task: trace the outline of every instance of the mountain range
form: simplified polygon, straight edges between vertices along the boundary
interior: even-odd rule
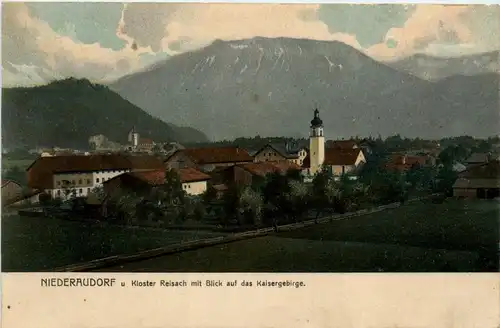
[[[111,84],[110,88],[153,115],[175,124],[191,126],[204,132],[212,139],[230,139],[240,136],[307,136],[314,108],[318,108],[325,125],[325,134],[332,139],[351,136],[386,135],[399,134],[410,137],[435,138],[465,134],[478,137],[487,136],[497,133],[499,126],[499,73],[480,72],[472,76],[442,74],[445,78],[435,82],[426,80],[406,71],[418,70],[418,65],[412,66],[412,58],[405,62],[385,64],[374,60],[344,43],[338,42],[283,38],[258,38],[234,41],[217,41],[202,49],[177,55],[156,64],[143,71],[122,78]]]
[[[424,54],[418,54],[396,61],[385,63],[392,67],[412,74],[426,80],[437,81],[451,76],[458,75],[472,76],[476,75],[500,72],[500,51],[492,51],[483,53],[468,55],[457,57],[444,57],[432,56]]]
[[[195,142],[206,141],[207,137],[200,131],[187,127],[181,127],[166,123],[161,120],[150,115],[112,91],[106,86],[92,83],[84,79],[74,79],[70,78],[53,82],[44,86],[20,88],[2,88],[2,146],[7,148],[51,146],[68,147],[84,149],[88,148],[88,140],[91,135],[103,134],[111,140],[122,144],[126,143],[129,130],[134,126],[141,136],[153,139],[158,142],[176,141],[181,142]]]

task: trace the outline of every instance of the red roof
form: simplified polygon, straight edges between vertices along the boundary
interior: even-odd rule
[[[163,184],[165,179],[165,170],[151,170],[153,171],[132,172],[127,174],[138,178],[150,184],[157,185]],[[193,168],[185,168],[176,170],[182,183],[210,180],[210,176]]]
[[[104,184],[105,184],[114,179],[120,179],[129,176],[138,179],[151,185],[162,185],[165,180],[165,170],[150,170],[148,171],[128,172],[120,175],[112,179],[105,181]],[[191,168],[183,169],[176,170],[180,178],[181,183],[185,183],[192,182],[209,180],[210,176],[195,169]]]
[[[401,154],[395,154],[390,157],[388,162],[385,167],[386,169],[399,171],[401,172],[410,170],[413,166],[418,165],[425,165],[427,161],[428,157],[426,156],[409,156]]]
[[[151,139],[147,138],[140,138],[139,143],[139,144],[144,145],[151,145],[155,142]]]
[[[253,163],[238,165],[241,167],[251,173],[255,175],[262,176],[262,177],[268,174],[276,172],[282,173],[286,173],[288,170],[293,169],[300,170],[300,166],[293,163],[282,161],[284,162],[265,162]]]
[[[87,156],[83,155],[40,157],[32,163],[27,170],[29,174],[29,186],[34,188],[45,189],[51,189],[53,181],[52,177],[54,173],[73,172],[88,172],[110,170],[140,170],[163,169],[163,163],[159,158],[148,155],[137,155],[139,156],[118,154],[104,155],[100,154]]]
[[[329,148],[325,148],[325,156],[324,165],[346,166],[351,165],[355,165],[358,157],[362,150],[358,148],[356,149],[351,149]],[[308,153],[303,162],[303,167],[308,168],[310,167],[310,158]]]
[[[165,177],[165,172],[162,170],[156,170],[152,171],[148,171],[136,172],[124,173],[137,178],[152,185],[160,185],[164,183]]]
[[[190,158],[197,164],[201,165],[204,164],[232,163],[241,162],[253,162],[253,157],[244,149],[237,147],[217,147],[215,148],[201,148],[181,149],[174,153],[182,152]]]
[[[328,140],[326,143],[326,147],[329,148],[345,149],[345,150],[357,148],[358,146],[355,141],[351,140]]]
[[[210,179],[211,177],[208,175],[204,173],[193,168],[184,168],[177,170],[180,177],[181,182],[184,183],[200,181],[205,181]]]

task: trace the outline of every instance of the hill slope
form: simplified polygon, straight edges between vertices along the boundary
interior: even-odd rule
[[[191,128],[184,128],[165,123],[159,119],[153,117],[104,86],[93,84],[86,80],[68,79],[54,82],[45,86],[29,88],[7,88],[2,90],[2,141],[4,147],[37,146],[54,146],[87,148],[89,135],[104,134],[111,140],[122,143],[126,142],[128,132],[132,126],[136,127],[142,137],[147,137],[159,142],[165,141],[189,142],[206,140],[206,136],[201,132]]]
[[[152,114],[178,124],[186,124],[202,130],[214,139],[256,135],[307,135],[313,108],[319,106],[328,137],[333,138],[357,135],[388,135],[398,133],[407,136],[434,137],[447,136],[456,132],[456,126],[463,127],[459,134],[486,135],[495,133],[498,128],[498,120],[492,120],[498,112],[498,76],[476,77],[472,83],[478,84],[482,92],[478,94],[471,91],[467,82],[452,86],[460,89],[452,90],[447,81],[437,85],[375,61],[343,43],[285,38],[269,39],[263,38],[224,42],[218,41],[198,51],[178,55],[152,66],[149,70],[124,77],[109,87]],[[476,109],[486,113],[487,123],[479,126],[474,118]]]
[[[469,76],[492,73],[496,72],[500,72],[500,51],[494,51],[485,53],[448,58],[437,57],[421,54],[417,54],[407,58],[398,61],[387,63],[390,66],[428,80],[436,81],[445,78],[456,75],[464,75]]]

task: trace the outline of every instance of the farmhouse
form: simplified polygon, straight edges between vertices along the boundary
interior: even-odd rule
[[[200,148],[180,149],[176,151],[169,157],[165,161],[166,167],[175,169],[188,168],[194,168],[203,172],[210,172],[217,168],[232,166],[238,164],[250,163],[254,161],[253,157],[249,155],[248,151],[239,147],[210,147],[208,148]]]
[[[212,173],[212,180],[214,184],[219,185],[244,187],[245,186],[250,186],[256,183],[263,182],[267,175],[276,172],[281,174],[285,174],[290,170],[296,170],[300,172],[301,168],[298,164],[282,161],[280,162],[263,162],[240,164],[225,168],[220,169]]]
[[[32,163],[27,170],[28,186],[33,189],[43,190],[54,198],[64,198],[71,195],[75,196],[84,197],[95,187],[102,185],[102,183],[114,177],[126,172],[150,170],[155,169],[163,169],[163,164],[161,160],[153,156],[145,155],[138,156],[117,154],[112,154],[108,155],[95,155],[85,156],[81,155],[65,156],[40,157]]]
[[[385,165],[385,169],[392,171],[404,172],[408,171],[413,168],[419,167],[423,167],[427,165],[432,165],[431,159],[427,156],[419,156],[415,155],[411,156],[404,154],[394,154],[390,156],[388,161]]]
[[[7,204],[19,198],[22,194],[23,190],[22,186],[18,183],[12,180],[2,180],[1,192],[2,200],[2,204]]]
[[[293,145],[290,143],[281,144],[275,143],[271,143],[266,145],[259,150],[254,154],[254,162],[288,162],[302,166],[303,165],[303,161],[307,155],[307,147],[302,147],[298,145]]]
[[[453,186],[453,194],[455,197],[476,198],[491,198],[500,197],[500,162],[496,160],[489,162],[473,166],[460,173],[458,178]]]
[[[165,180],[165,170],[152,170],[150,171],[127,172],[108,180],[103,183],[103,188],[106,194],[111,195],[122,190],[145,192],[151,190],[151,187],[163,185]],[[210,178],[208,175],[193,168],[182,169],[176,170],[179,176],[182,185],[182,189],[189,195],[199,195],[203,193],[207,190],[207,183]]]

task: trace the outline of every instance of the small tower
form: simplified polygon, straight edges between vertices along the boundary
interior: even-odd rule
[[[323,123],[319,116],[319,110],[315,109],[314,113],[314,117],[311,121],[310,132],[310,147],[309,151],[310,163],[310,174],[316,174],[321,168],[324,162],[325,158],[325,141],[323,127]]]
[[[132,145],[130,146],[134,147],[134,148],[138,146],[139,136],[138,132],[136,132],[135,127],[135,126],[129,131],[128,138],[128,142]]]

